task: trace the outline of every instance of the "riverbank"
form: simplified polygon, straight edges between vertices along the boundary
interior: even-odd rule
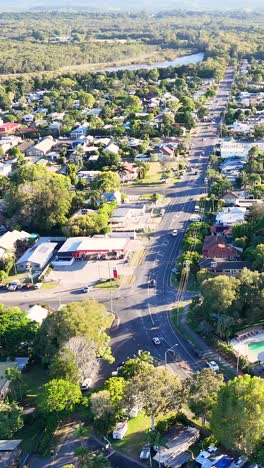
[[[169,49],[165,50],[159,50],[153,53],[153,51],[149,54],[142,55],[140,61],[136,61],[135,58],[131,59],[131,58],[112,63],[102,63],[84,64],[68,66],[63,67],[58,70],[50,71],[51,70],[26,73],[4,74],[0,74],[0,80],[23,77],[39,77],[43,76],[51,78],[70,72],[77,73],[86,73],[113,72],[121,70],[135,70],[142,69],[165,68],[172,66],[178,66],[201,62],[204,58],[204,53],[201,52],[191,53],[192,51]]]

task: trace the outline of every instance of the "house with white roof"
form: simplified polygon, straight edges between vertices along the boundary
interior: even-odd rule
[[[49,310],[37,304],[36,304],[32,306],[27,310],[27,318],[40,324],[42,323],[44,319],[48,316]]]
[[[222,212],[217,213],[216,216],[216,224],[219,224],[227,226],[234,226],[235,224],[244,222],[245,219],[246,209],[245,207],[224,207]]]
[[[25,231],[12,230],[14,231],[9,231],[0,236],[0,258],[2,258],[5,256],[15,252],[16,248],[16,245],[18,241],[25,241],[29,239],[31,235]]]
[[[241,159],[247,160],[248,154],[248,153],[252,147],[257,147],[262,151],[264,151],[264,140],[253,142],[245,142],[241,141],[229,140],[228,141],[222,140],[220,143],[220,155],[222,159],[232,158],[233,157],[237,157]]]
[[[47,265],[53,256],[57,243],[53,242],[41,242],[28,249],[16,263],[16,267],[18,272],[24,272],[30,269],[34,272],[41,272]]]

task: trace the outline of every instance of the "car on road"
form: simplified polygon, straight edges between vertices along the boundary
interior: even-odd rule
[[[35,289],[40,289],[42,285],[42,283],[40,282],[36,283],[35,283],[33,287]]]
[[[86,287],[83,287],[82,292],[85,293],[89,293],[90,289],[88,286],[84,286]]]
[[[149,282],[149,286],[151,287],[155,287],[156,286],[156,282],[155,279],[150,279]]]
[[[171,234],[172,234],[173,237],[176,237],[178,234],[178,230],[176,229],[174,229]]]
[[[156,345],[160,345],[161,343],[160,338],[157,336],[156,336],[152,338],[153,344]]]
[[[220,369],[218,364],[214,361],[208,361],[206,362],[208,366],[208,367],[216,372],[219,372]]]

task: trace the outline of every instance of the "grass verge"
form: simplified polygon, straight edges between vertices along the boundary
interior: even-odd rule
[[[118,449],[125,452],[129,455],[135,458],[139,458],[140,451],[143,446],[146,442],[146,437],[145,433],[150,427],[150,418],[145,415],[144,413],[140,413],[137,417],[129,420],[128,423],[128,430],[123,440],[113,440],[112,445]]]
[[[47,290],[52,289],[53,289],[59,286],[59,283],[57,282],[46,282],[48,283],[43,283],[41,287],[41,289]]]
[[[95,284],[94,288],[107,289],[115,289],[119,288],[122,280],[122,275],[120,275],[117,280],[110,279],[106,281]]]

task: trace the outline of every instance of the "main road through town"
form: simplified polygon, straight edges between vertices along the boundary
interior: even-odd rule
[[[209,103],[208,111],[208,121],[198,124],[192,136],[190,144],[191,148],[188,164],[195,172],[187,172],[178,184],[166,190],[166,195],[170,200],[158,229],[149,243],[142,265],[138,266],[136,272],[136,280],[132,286],[113,293],[110,301],[109,292],[96,291],[93,297],[104,302],[108,309],[112,309],[116,316],[115,324],[111,331],[111,345],[117,364],[140,350],[148,350],[158,360],[163,362],[167,359],[171,368],[183,377],[195,370],[199,370],[202,365],[192,352],[190,344],[173,328],[170,318],[171,310],[178,298],[178,293],[170,286],[171,272],[182,249],[182,242],[185,230],[192,215],[196,202],[202,194],[206,193],[204,181],[208,163],[208,159],[218,139],[219,127],[221,116],[225,108],[234,77],[234,70],[229,67],[219,85],[217,93],[213,100]],[[21,294],[4,294],[0,301],[7,305],[16,305],[25,307],[26,301],[32,303],[33,299],[22,300]],[[42,301],[51,306],[58,307],[58,300],[52,292]],[[66,292],[62,299],[63,304],[72,302],[72,294]],[[107,376],[112,369],[104,364],[101,369],[101,376]],[[160,338],[161,344],[155,346],[151,340],[155,335]],[[155,288],[148,288],[150,278],[155,279]],[[171,235],[172,229],[178,229],[177,238]],[[78,299],[87,299],[87,295],[80,295]],[[175,355],[168,351],[172,347]]]

